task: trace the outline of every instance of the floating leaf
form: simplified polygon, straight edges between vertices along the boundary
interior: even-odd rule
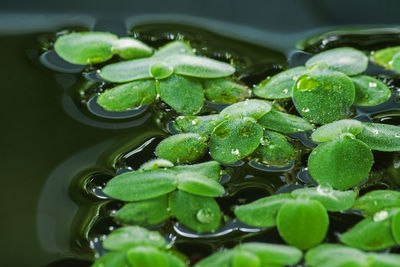
[[[319,186],[315,188],[303,188],[292,191],[292,196],[297,197],[306,196],[310,199],[319,201],[328,211],[341,211],[349,209],[352,207],[356,199],[356,193],[353,191],[340,191],[334,190],[329,187],[325,187]]]
[[[329,226],[329,220],[327,212],[323,205],[317,201],[308,199],[298,198],[298,199],[290,201],[282,205],[278,212],[277,219],[277,225],[279,233],[285,242],[304,250],[311,248],[318,244],[324,240]]]
[[[379,65],[383,66],[388,69],[389,69],[393,68],[391,66],[392,60],[395,55],[400,52],[400,46],[396,46],[398,47],[390,47],[383,49],[378,50],[373,52],[371,55],[371,61],[376,64]]]
[[[381,211],[376,213],[373,217],[369,217],[363,220],[357,224],[349,230],[340,236],[340,241],[347,245],[354,247],[365,250],[380,250],[394,246],[396,242],[393,236],[392,229],[392,220],[393,216],[398,210],[389,211]]]
[[[358,198],[355,203],[353,207],[355,209],[361,210],[365,216],[371,216],[377,212],[383,210],[385,210],[393,208],[400,207],[400,192],[389,190],[375,190],[368,193]]]
[[[260,119],[263,116],[270,111],[272,107],[270,102],[262,100],[251,99],[236,103],[225,108],[220,112],[220,115],[233,119],[240,118],[250,117],[255,119],[256,120]]]
[[[115,215],[115,219],[120,222],[126,224],[138,224],[146,226],[149,225],[154,225],[162,222],[171,216],[168,211],[168,197],[165,195],[160,197],[132,203],[125,204]]]
[[[178,40],[168,43],[161,47],[155,52],[154,57],[163,58],[164,58],[173,54],[194,55],[196,54],[194,52],[190,45],[182,41]]]
[[[391,67],[394,71],[399,72],[400,72],[400,52],[397,53],[396,53],[392,59],[393,60],[389,63],[391,63]]]
[[[114,230],[116,231],[111,232],[103,242],[103,247],[109,250],[113,250],[120,251],[127,250],[134,247],[143,246],[151,246],[157,248],[164,248],[167,244],[166,240],[156,231],[150,231],[144,228],[136,226],[127,226]]]
[[[335,189],[344,190],[348,189],[360,183],[363,179],[367,178],[373,163],[373,156],[371,151],[366,144],[354,138],[354,136],[350,134],[343,134],[338,138],[328,142],[320,144],[318,147],[313,150],[308,159],[308,169],[313,179],[323,186],[329,186]]]
[[[151,56],[153,53],[153,49],[142,42],[138,40],[131,38],[127,37],[125,38],[121,38],[117,40],[115,40],[112,44],[112,52],[113,54],[117,54],[122,58],[127,60],[132,59],[138,58],[147,57]]]
[[[394,239],[399,246],[400,244],[400,210],[396,210],[398,211],[394,213],[392,221],[392,232]],[[400,207],[399,205],[398,207]]]
[[[177,181],[174,173],[172,171],[155,169],[156,170],[142,171],[137,171],[124,173],[115,177],[109,181],[103,191],[107,195],[114,198],[125,201],[137,201],[149,199],[164,195],[175,190],[177,186]]]
[[[215,128],[210,137],[210,154],[217,161],[225,163],[233,163],[251,154],[258,146],[263,133],[262,127],[248,117],[243,119],[240,119],[224,121]]]
[[[232,262],[234,257],[237,252],[234,250],[224,250],[213,254],[197,263],[194,267],[228,267],[232,266]]]
[[[176,166],[170,169],[170,170],[175,172],[178,174],[185,172],[194,172],[198,174],[218,182],[220,179],[220,166],[218,162],[214,161],[210,161],[202,163],[189,165],[182,165]]]
[[[150,66],[150,74],[156,79],[163,79],[167,78],[173,74],[173,68],[170,66],[162,62],[157,62]]]
[[[192,229],[198,232],[212,232],[219,228],[222,216],[219,206],[213,198],[205,197],[195,195],[179,190],[170,195],[169,200],[169,205],[171,212],[175,215],[179,222]]]
[[[247,98],[251,96],[251,90],[245,86],[242,85],[232,80],[224,78],[218,79],[207,79],[203,81],[203,83],[205,90],[205,95],[208,100],[215,103],[226,104],[233,104],[237,102],[242,101]]]
[[[400,267],[400,255],[396,254],[369,253],[370,263],[368,266],[369,267]]]
[[[180,134],[174,135],[165,139],[158,144],[155,150],[155,153],[157,157],[166,159],[174,163],[186,163],[193,162],[199,159],[204,156],[207,151],[207,138],[203,135],[198,134],[194,133],[184,133]]]
[[[345,133],[349,133],[356,136],[363,130],[364,126],[360,121],[356,120],[347,119],[345,120],[341,120],[330,123],[322,126],[316,129],[311,136],[313,141],[319,143],[327,142],[337,138],[341,135]]]
[[[384,151],[400,151],[400,127],[398,126],[385,124],[373,123],[364,123],[364,130],[356,137],[368,145],[371,149],[375,150]]]
[[[138,170],[142,170],[142,171],[155,169],[162,168],[169,168],[174,166],[174,164],[167,160],[158,158],[146,162],[142,164]]]
[[[387,85],[379,80],[369,76],[364,75],[360,75],[351,78],[354,83],[355,87],[355,98],[354,105],[361,106],[372,106],[380,104],[384,102],[390,98],[391,92]]]
[[[200,174],[196,172],[182,172],[177,176],[178,182],[178,189],[197,195],[209,197],[215,197],[222,196],[225,192],[224,187],[214,180]]]
[[[255,201],[249,204],[239,206],[235,208],[234,212],[237,218],[241,221],[251,226],[262,227],[271,227],[276,225],[276,219],[278,212],[282,205],[294,199],[288,194],[279,194],[277,195],[269,196]]]
[[[105,80],[111,82],[121,83],[144,79],[149,79],[153,77],[150,72],[150,68],[157,60],[152,57],[148,58],[138,59],[120,62],[107,65],[100,70],[99,76]]]
[[[140,81],[136,81],[117,86],[102,93],[97,99],[97,103],[105,109],[112,111],[122,111],[152,103],[156,97],[156,88],[154,80],[142,80]]]
[[[142,247],[137,247],[130,249],[127,253],[127,257],[129,262],[131,266],[136,267],[155,267],[153,266],[162,267],[169,267],[168,260],[165,252],[159,250],[153,247],[149,247],[141,246]]]
[[[56,52],[60,57],[69,62],[75,64],[83,64],[81,65],[99,63],[107,60],[111,58],[113,54],[111,50],[112,43],[119,38],[114,34],[103,32],[74,32],[58,37],[54,45],[54,48]]]
[[[255,152],[255,156],[261,161],[266,164],[274,166],[286,166],[290,161],[294,159],[296,151],[290,143],[289,143],[284,135],[275,132],[269,131],[264,131],[264,134],[261,140],[261,145],[257,148]]]
[[[175,73],[181,75],[202,78],[217,78],[226,77],[231,75],[235,72],[235,68],[230,65],[226,63],[220,62],[209,58],[191,55],[181,54],[179,55],[172,55],[164,59],[164,62],[173,68]]]
[[[305,258],[307,266],[314,267],[346,267],[344,266],[353,267],[362,267],[369,266],[366,254],[359,250],[354,248],[346,247],[342,245],[336,244],[323,244],[309,250],[306,254]]]
[[[172,254],[167,254],[166,252],[165,256],[166,255],[168,262],[168,267],[187,267],[187,264],[180,258],[179,257]]]
[[[127,259],[126,252],[114,251],[116,252],[110,252],[105,254],[100,258],[96,260],[92,266],[93,267],[128,267],[128,263]]]
[[[292,96],[293,88],[297,79],[299,77],[307,72],[306,68],[302,66],[298,66],[300,67],[291,68],[277,74],[270,78],[265,79],[258,85],[253,89],[254,94],[257,96],[268,99],[276,99],[289,98]]]
[[[311,71],[303,75],[297,80],[293,90],[293,100],[296,108],[300,115],[313,122],[323,124],[331,122],[339,119],[346,115],[347,111],[354,101],[355,95],[354,85],[351,79],[344,74],[340,72],[323,69],[323,67],[316,67]]]
[[[180,116],[175,119],[174,123],[174,127],[177,131],[182,132],[186,132],[201,133],[209,135],[214,129],[217,125],[227,119],[219,115],[194,116]]]
[[[203,106],[204,102],[204,96],[203,89],[201,83],[197,80],[187,77],[176,75],[172,75],[166,79],[162,80],[158,83],[157,90],[160,95],[161,99],[177,111],[183,114],[187,115],[191,115],[195,114],[199,112]]]
[[[356,49],[349,47],[342,47],[328,50],[318,54],[309,59],[306,63],[306,67],[310,67],[313,65],[320,63],[325,63],[334,70],[342,72],[348,75],[355,75],[359,74],[363,72],[367,69],[368,63],[368,59],[366,55],[362,52]]]
[[[304,119],[300,117],[293,115],[280,112],[273,109],[267,113],[260,118],[258,122],[262,127],[280,132],[285,133],[293,133],[311,130],[315,127]]]
[[[261,264],[260,260],[257,256],[252,253],[251,253],[244,251],[239,251],[241,250],[237,251],[232,260],[232,266],[235,267],[257,267],[261,266]]]

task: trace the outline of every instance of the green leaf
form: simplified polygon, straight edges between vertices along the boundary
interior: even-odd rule
[[[244,251],[239,251],[241,250],[237,251],[233,258],[232,262],[232,266],[235,267],[260,267],[261,265],[260,259],[255,255],[252,253]]]
[[[155,267],[153,266],[162,267],[169,267],[168,259],[165,252],[159,250],[153,247],[152,247],[140,246],[142,247],[137,247],[130,249],[127,253],[127,257],[129,262],[132,267]]]
[[[369,267],[400,267],[400,255],[397,254],[369,253],[370,263],[368,266]]]
[[[345,120],[341,120],[330,123],[322,126],[316,129],[311,136],[313,141],[319,143],[327,142],[337,138],[341,135],[345,133],[349,133],[356,136],[363,130],[364,126],[360,121],[356,120],[347,119]]]
[[[234,211],[237,218],[241,221],[251,226],[262,227],[271,227],[276,225],[276,219],[278,212],[282,205],[293,199],[290,194],[279,194],[262,198],[253,202],[252,203],[236,207]]]
[[[290,161],[294,159],[296,152],[292,145],[289,143],[284,135],[275,132],[269,131],[264,131],[264,134],[261,140],[261,145],[256,149],[255,154],[258,160],[266,164],[274,166],[286,166]]]
[[[151,246],[157,248],[164,248],[167,244],[166,240],[159,233],[155,231],[150,231],[144,228],[136,226],[128,226],[119,228],[110,233],[107,237],[103,242],[103,247],[109,250],[116,251],[122,251],[127,250],[134,247],[147,246]]]
[[[371,149],[381,151],[400,151],[400,127],[398,126],[385,124],[373,123],[364,123],[364,130],[356,137],[369,146]]]
[[[103,191],[107,195],[113,198],[125,201],[137,201],[149,199],[164,195],[175,190],[177,186],[177,180],[173,172],[166,170],[154,169],[156,170],[141,171],[137,171],[124,173],[115,177],[109,181]]]
[[[195,116],[180,116],[175,119],[174,123],[174,127],[177,131],[181,132],[185,132],[202,133],[208,135],[213,131],[216,126],[226,119],[218,114],[218,115]]]
[[[348,75],[355,75],[359,74],[363,72],[367,69],[368,63],[368,58],[363,52],[353,48],[349,47],[342,47],[328,50],[320,53],[316,55],[309,59],[306,63],[306,67],[310,67],[313,65],[320,63],[325,63],[334,70],[342,72]]]
[[[299,114],[308,120],[315,123],[325,124],[339,119],[345,116],[351,105],[353,104],[355,96],[355,89],[352,80],[343,73],[326,69],[321,66],[319,66],[298,78],[293,90],[293,101]]]
[[[174,166],[174,164],[173,163],[169,161],[164,159],[157,158],[146,162],[142,164],[138,170],[140,171],[140,170],[144,171],[149,170],[163,168],[169,168]]]
[[[298,77],[299,77],[307,72],[306,68],[302,66],[298,66],[300,67],[291,68],[275,75],[272,77],[264,80],[252,90],[256,96],[268,99],[278,99],[289,98],[292,96],[293,88]]]
[[[179,257],[169,253],[164,254],[166,255],[168,262],[168,267],[187,267],[188,265],[180,258]]]
[[[182,172],[177,176],[178,182],[178,189],[197,195],[208,197],[215,197],[222,196],[225,192],[224,187],[214,180],[200,174],[196,172]]]
[[[99,76],[105,80],[111,82],[122,83],[127,82],[144,79],[149,79],[153,77],[150,72],[150,68],[157,60],[152,57],[148,58],[138,59],[120,62],[107,65],[100,70]]]
[[[173,68],[170,66],[164,63],[160,62],[157,62],[150,66],[150,74],[156,79],[163,79],[167,78],[173,74]]]
[[[69,62],[75,64],[83,64],[81,65],[99,63],[107,60],[111,58],[113,54],[111,50],[113,42],[119,38],[115,35],[110,33],[102,32],[74,32],[58,37],[54,45],[54,48],[56,52],[60,57]]]
[[[277,217],[277,227],[280,235],[286,243],[297,247],[304,250],[311,248],[322,242],[325,239],[329,224],[329,220],[327,212],[323,205],[317,201],[308,199],[298,198],[298,199],[287,202],[279,209]]]
[[[394,213],[392,221],[392,232],[395,242],[396,240],[397,245],[400,245],[400,210],[398,210],[398,211]],[[400,207],[399,205],[398,207]]]
[[[361,251],[357,249],[343,246],[338,244],[322,244],[310,250],[306,253],[305,258],[307,266],[314,267],[363,267],[368,266],[367,255]]]
[[[170,170],[175,172],[178,174],[186,172],[193,172],[218,182],[220,179],[220,171],[221,171],[219,162],[214,161],[210,161],[202,163],[189,165],[182,165],[176,166],[170,169]]]
[[[157,90],[162,100],[178,112],[179,112],[185,115],[191,115],[195,114],[199,112],[203,106],[204,102],[204,96],[203,89],[201,83],[197,80],[188,77],[184,77],[179,75],[173,75],[165,79],[158,82]]]
[[[245,251],[255,254],[259,258],[261,262],[261,266],[274,266],[293,265],[299,262],[303,255],[301,251],[297,248],[284,245],[271,244],[252,242],[237,246],[234,250]]]
[[[105,109],[112,111],[122,111],[152,103],[156,97],[156,88],[154,80],[142,80],[140,81],[136,81],[117,86],[102,93],[97,99],[97,103]]]
[[[263,130],[261,126],[248,117],[243,119],[240,119],[224,121],[215,128],[210,137],[210,155],[216,160],[223,163],[233,163],[249,155],[257,148],[260,143],[260,140],[263,134]]]
[[[195,55],[194,51],[193,50],[190,45],[182,41],[178,40],[168,43],[161,47],[155,52],[154,57],[163,58],[164,58],[173,54],[188,55]]]
[[[389,63],[391,63],[391,67],[394,71],[399,72],[400,72],[400,52],[397,52],[393,57],[391,62]]]
[[[313,150],[308,159],[308,170],[314,180],[322,186],[329,186],[335,189],[344,190],[348,189],[360,183],[363,179],[367,178],[373,163],[373,156],[371,151],[366,144],[354,138],[354,136],[350,134],[343,134],[338,138],[328,142],[320,144],[318,147]]]
[[[391,92],[387,85],[381,81],[372,77],[364,75],[360,75],[351,78],[354,83],[355,87],[355,91],[356,93],[355,98],[354,105],[361,106],[372,106],[377,105],[383,103],[389,99],[391,95]]]
[[[315,127],[304,119],[300,117],[293,115],[280,112],[273,109],[267,113],[260,118],[258,122],[262,127],[280,132],[285,133],[293,133],[311,130]]]
[[[236,82],[230,79],[222,78],[218,79],[207,79],[203,81],[204,89],[205,87],[205,95],[208,100],[214,103],[227,104],[233,104],[237,102],[242,101],[247,98],[251,97],[251,90],[247,87]]]
[[[378,50],[373,52],[370,57],[371,61],[376,64],[379,65],[383,66],[388,69],[392,69],[392,65],[391,67],[393,57],[398,53],[400,52],[400,46],[395,46],[397,47],[390,47],[383,49]]]
[[[207,151],[207,138],[206,136],[194,133],[183,133],[181,134],[174,135],[165,139],[158,144],[155,150],[155,153],[157,157],[166,159],[174,163],[188,163],[193,162],[199,159],[204,156]]]
[[[365,216],[371,216],[377,212],[383,210],[392,209],[390,208],[400,207],[400,192],[389,190],[375,190],[368,193],[358,198],[354,204],[353,209],[357,209],[362,211]]]
[[[235,68],[230,65],[226,63],[220,62],[209,58],[191,55],[181,54],[179,55],[172,55],[164,59],[165,63],[173,67],[175,73],[181,75],[202,78],[217,78],[226,77],[231,75],[235,72]]]
[[[153,53],[153,49],[142,42],[132,38],[127,37],[123,38],[118,39],[120,40],[115,40],[112,44],[112,49],[111,49],[113,54],[117,54],[122,58],[126,60],[151,56]]]
[[[219,206],[213,198],[205,197],[195,195],[179,190],[170,195],[169,200],[169,205],[171,212],[175,215],[179,222],[192,229],[198,232],[213,232],[219,228],[222,216]]]
[[[160,197],[132,203],[125,204],[115,215],[115,219],[120,222],[124,224],[139,224],[144,226],[153,225],[160,223],[170,217],[168,210],[168,197],[165,195]]]
[[[237,252],[234,250],[224,250],[219,252],[218,252],[211,255],[210,256],[203,259],[194,266],[196,267],[231,267],[233,259]]]
[[[127,260],[126,253],[125,251],[122,252],[118,251],[114,251],[116,252],[111,252],[104,254],[101,258],[97,259],[96,260],[92,266],[93,267],[129,267]]]
[[[380,250],[391,247],[396,245],[396,242],[393,236],[392,229],[392,221],[393,215],[399,211],[398,210],[386,211],[380,211],[376,213],[373,217],[369,217],[363,220],[354,226],[349,230],[340,236],[340,241],[347,245],[354,247],[365,250]]]
[[[310,199],[319,201],[328,211],[341,211],[346,210],[351,208],[355,202],[356,198],[356,193],[353,191],[340,191],[334,190],[329,187],[323,187],[319,186],[315,188],[305,188],[297,189],[291,192],[292,197],[300,197],[305,196]]]
[[[262,100],[251,99],[236,103],[225,108],[220,112],[220,115],[232,119],[250,117],[256,120],[260,119],[263,116],[270,111],[272,107],[270,102]]]

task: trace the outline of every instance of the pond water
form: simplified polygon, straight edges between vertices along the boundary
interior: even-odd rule
[[[144,162],[155,157],[153,151],[158,142],[170,134],[169,122],[176,114],[161,103],[137,110],[112,114],[100,109],[92,99],[94,94],[108,86],[99,81],[93,68],[84,69],[61,62],[49,48],[59,32],[73,29],[84,30],[86,26],[77,24],[48,31],[34,31],[22,34],[4,34],[0,36],[0,52],[4,62],[1,67],[2,87],[3,158],[2,187],[3,219],[0,224],[2,230],[1,250],[5,258],[1,261],[4,266],[89,266],[94,255],[102,251],[100,244],[101,239],[118,225],[112,220],[112,214],[123,204],[107,199],[100,190],[108,180],[116,174],[137,168]],[[357,31],[335,31],[311,37],[317,31],[292,34],[276,34],[251,31],[232,38],[227,37],[228,25],[212,23],[203,27],[183,24],[163,24],[159,23],[135,25],[133,21],[129,34],[155,47],[178,38],[189,40],[197,52],[224,61],[233,61],[238,68],[237,75],[240,80],[250,86],[286,68],[303,64],[314,53],[338,46],[351,46],[367,51],[400,44],[400,28]],[[223,247],[232,247],[242,241],[283,242],[275,229],[262,229],[250,228],[233,220],[233,206],[250,202],[261,197],[280,192],[288,192],[304,184],[313,183],[305,169],[308,149],[304,149],[301,161],[282,169],[277,169],[242,161],[224,168],[223,182],[229,196],[217,199],[226,218],[226,225],[215,233],[199,235],[188,230],[171,220],[155,228],[175,243],[176,248],[194,262]],[[372,65],[367,71],[369,75],[376,75],[390,85],[394,95],[389,101],[376,107],[354,109],[353,114],[357,119],[400,125],[400,105],[397,101],[400,88],[400,81],[394,74]],[[374,189],[400,189],[400,153],[374,152],[375,162],[369,181],[362,186],[361,194]],[[345,231],[361,219],[359,215],[349,212],[331,214],[328,241],[337,242],[336,233]],[[302,143],[307,147],[313,146],[305,133],[291,136],[298,145]],[[205,112],[221,109],[219,105],[208,105]],[[289,110],[293,110],[290,103],[281,103]]]

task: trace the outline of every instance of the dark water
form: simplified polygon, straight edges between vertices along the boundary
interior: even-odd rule
[[[94,69],[79,67],[62,63],[53,53],[49,51],[58,31],[85,28],[80,25],[70,25],[65,28],[56,28],[50,32],[37,32],[0,36],[0,53],[4,64],[0,68],[2,100],[1,110],[3,127],[2,132],[2,195],[3,213],[0,226],[3,231],[0,246],[2,258],[1,263],[5,266],[89,266],[95,254],[101,252],[101,239],[117,226],[111,216],[123,203],[109,200],[100,190],[108,180],[116,174],[136,168],[146,161],[154,157],[153,151],[158,142],[169,134],[167,125],[176,114],[163,104],[158,103],[142,109],[113,115],[101,110],[91,99],[98,92],[108,87],[97,78]],[[238,67],[237,78],[251,86],[259,81],[288,67],[303,64],[310,54],[334,47],[350,45],[366,51],[400,43],[398,28],[392,31],[378,30],[362,32],[333,32],[299,43],[309,37],[309,33],[296,34],[292,36],[272,34],[270,38],[281,38],[284,42],[280,48],[266,43],[251,43],[199,28],[175,24],[150,24],[135,27],[128,33],[155,47],[178,38],[189,40],[198,53],[225,61],[233,61]],[[225,215],[226,225],[213,234],[196,234],[171,220],[157,227],[176,247],[194,262],[223,247],[231,248],[241,241],[283,242],[275,229],[255,229],[241,224],[233,219],[232,208],[236,205],[250,202],[261,197],[281,192],[288,192],[302,184],[312,183],[305,170],[308,148],[304,148],[302,154],[296,164],[283,170],[254,165],[243,161],[231,166],[224,166],[224,185],[229,193],[227,197],[217,199]],[[394,94],[388,102],[373,108],[355,109],[353,115],[362,120],[400,125],[400,106],[397,101],[400,81],[394,73],[385,71],[376,66],[371,66],[367,72],[380,78],[389,84]],[[368,183],[362,185],[361,193],[383,188],[400,189],[400,153],[375,153],[375,164]],[[358,215],[334,213],[331,217],[331,225],[327,241],[336,242],[336,233],[345,231],[361,219]],[[292,136],[297,147],[313,147],[305,134]],[[209,105],[203,112],[213,112],[219,106]],[[292,111],[291,104],[283,101],[282,105]],[[263,39],[269,40],[267,32]]]

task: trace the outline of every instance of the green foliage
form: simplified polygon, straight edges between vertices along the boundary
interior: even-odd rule
[[[284,133],[293,133],[311,130],[314,126],[304,119],[300,117],[290,114],[284,113],[273,109],[267,113],[260,118],[258,122],[262,127],[276,131]]]
[[[387,210],[393,208],[400,207],[400,192],[389,190],[374,190],[358,198],[355,203],[353,207],[355,209],[361,210],[365,216],[371,216],[378,212],[382,210]]]
[[[198,174],[206,177],[215,181],[219,181],[220,179],[220,165],[218,162],[214,161],[210,161],[202,163],[189,165],[182,165],[176,166],[170,169],[170,170],[175,172],[177,174],[187,172],[194,172]]]
[[[163,267],[167,267],[169,266],[167,257],[166,256],[163,252],[153,247],[149,246],[142,246],[140,247],[134,247],[127,251],[127,257],[129,262],[131,266],[136,267],[151,267],[156,266]]]
[[[305,258],[307,266],[314,267],[352,267],[362,267],[369,266],[368,263],[367,255],[361,251],[357,249],[343,246],[338,244],[322,244],[314,248],[313,248],[306,253]]]
[[[225,108],[221,111],[220,115],[232,119],[243,118],[250,117],[256,120],[260,119],[263,116],[270,111],[272,107],[270,102],[262,100],[251,99],[253,100],[248,100],[236,103]]]
[[[92,266],[93,267],[128,267],[128,263],[126,253],[125,251],[115,251],[107,253],[100,258],[96,260]]]
[[[281,167],[285,166],[293,160],[295,156],[296,152],[292,145],[289,143],[284,135],[275,132],[269,131],[265,131],[261,140],[261,145],[256,149],[255,154],[257,160],[269,165]]]
[[[148,58],[138,59],[115,63],[107,65],[101,69],[99,76],[105,80],[111,82],[122,83],[127,82],[144,79],[148,79],[153,78],[149,70],[152,65],[157,62],[153,57]]]
[[[369,76],[363,75],[359,75],[361,76],[356,76],[351,78],[354,83],[355,87],[355,91],[356,93],[355,98],[354,105],[361,106],[372,106],[380,104],[384,102],[390,98],[391,92],[387,85],[379,80]]]
[[[186,132],[201,133],[209,135],[213,131],[216,126],[226,119],[222,116],[218,114],[218,115],[195,116],[180,116],[175,119],[174,123],[174,127],[177,131],[182,132]]]
[[[397,47],[390,47],[382,49],[375,51],[372,53],[370,58],[373,63],[383,66],[388,69],[392,69],[392,60],[396,54],[400,53],[400,46],[395,46]]]
[[[208,100],[215,103],[226,104],[233,104],[237,102],[242,101],[251,96],[251,90],[245,86],[238,83],[230,79],[221,78],[219,79],[207,79],[203,81],[203,83],[205,90],[205,95]]]
[[[113,42],[111,50],[113,54],[117,54],[122,58],[126,60],[151,56],[153,53],[153,49],[142,42],[138,40],[131,38],[127,37],[125,38],[121,38]]]
[[[225,192],[224,187],[222,186],[216,181],[196,172],[191,172],[187,171],[189,172],[184,172],[180,173],[177,177],[179,182],[178,185],[178,189],[197,195],[209,197],[215,197],[222,196]]]
[[[150,66],[150,73],[155,79],[159,79],[158,80],[167,78],[173,74],[173,67],[170,66],[162,62],[157,62]]]
[[[349,133],[356,136],[364,129],[364,125],[358,120],[353,120],[348,119],[344,120],[340,120],[322,126],[316,129],[311,136],[312,140],[317,143],[321,143],[330,141],[339,137],[345,133]]]
[[[364,127],[360,134],[357,135],[357,138],[361,140],[373,150],[384,151],[400,151],[400,127],[398,126],[385,124],[373,123],[364,123]]]
[[[155,169],[162,168],[169,168],[174,166],[175,165],[171,162],[165,159],[161,159],[157,158],[146,162],[142,164],[138,170],[142,170],[142,171]]]

